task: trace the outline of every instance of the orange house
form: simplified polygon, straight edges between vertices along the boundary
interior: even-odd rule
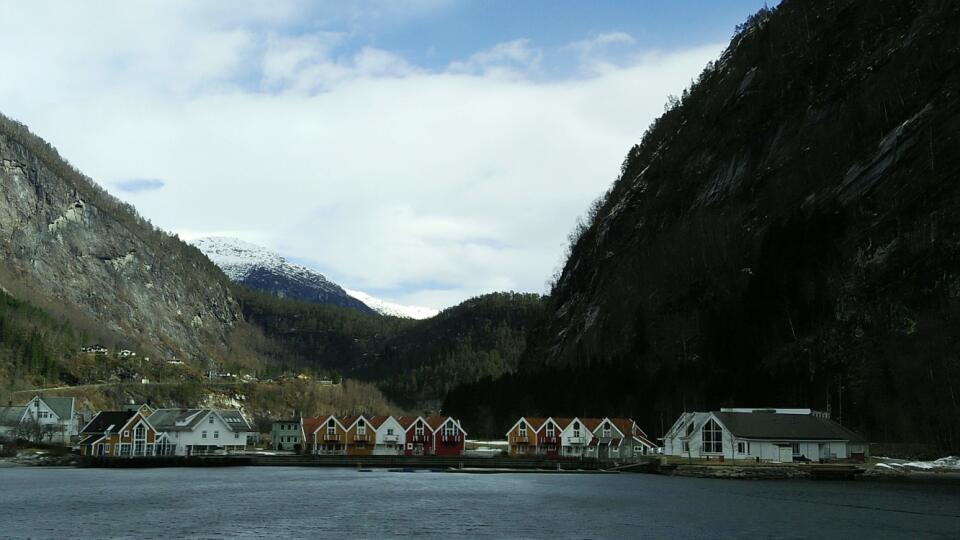
[[[344,447],[346,455],[352,455],[365,456],[373,454],[376,441],[376,428],[367,417],[362,415],[358,416],[346,416],[339,419],[342,425],[345,426],[345,442]]]
[[[126,411],[106,411],[98,413],[81,431],[79,444],[81,455],[100,457],[134,457],[151,456],[155,454],[154,448],[157,432],[140,411],[128,410]]]
[[[347,435],[347,430],[341,421],[334,416],[328,415],[316,419],[316,427],[305,444],[305,448],[311,448],[313,454],[330,455],[343,455],[346,453]],[[304,419],[305,425],[308,419]],[[310,424],[315,423],[311,421]]]
[[[512,457],[518,457],[531,456],[537,454],[537,433],[547,419],[540,417],[521,417],[511,428],[507,434],[507,438],[509,446],[509,455]]]

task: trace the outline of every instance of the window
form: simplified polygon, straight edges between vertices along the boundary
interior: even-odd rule
[[[520,437],[526,437],[527,435],[527,429],[526,425],[522,422],[521,422],[518,429],[518,433]]]
[[[682,448],[683,452],[689,452],[690,450],[689,446],[689,442],[685,441],[682,444]]]
[[[202,431],[202,438],[206,439],[207,437],[207,431],[203,430],[205,431]]]
[[[574,422],[573,425],[573,430],[572,437],[580,437],[580,423],[578,422]]]
[[[239,433],[235,433],[235,435],[234,433],[235,439],[239,439]]]
[[[549,437],[554,437],[555,435],[555,427],[553,423],[548,423],[546,429],[546,435]]]
[[[800,444],[798,443],[791,443],[792,452],[793,456],[799,456],[800,454]]]
[[[710,453],[721,454],[723,450],[722,447],[722,437],[723,433],[720,427],[712,417],[703,427],[702,433],[703,453]]]
[[[363,419],[359,419],[361,420],[358,420],[357,433],[358,435],[362,436],[366,434],[366,427],[364,422]]]
[[[123,433],[123,437],[125,438],[129,438],[130,434],[129,430],[125,430]]]
[[[457,434],[457,426],[453,420],[449,420],[444,429],[444,434],[447,436],[452,437]]]
[[[423,436],[424,434],[424,426],[422,420],[418,420],[418,421],[415,427],[415,435],[418,436]]]
[[[605,422],[603,426],[602,436],[606,438],[610,437],[611,435],[611,428],[609,424]]]
[[[394,435],[394,430],[393,428],[389,428],[388,427],[386,435]]]
[[[216,429],[213,433],[213,437],[214,439],[218,439],[219,437],[219,431],[217,430]]]
[[[209,416],[208,423],[212,424],[214,423],[214,419],[212,414]]]
[[[744,442],[737,442],[737,453],[740,454],[746,454],[747,452],[746,443]]]

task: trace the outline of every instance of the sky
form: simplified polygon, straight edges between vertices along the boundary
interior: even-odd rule
[[[73,164],[160,227],[187,240],[208,235],[231,236],[262,245],[321,272],[342,285],[399,303],[445,308],[482,293],[507,290],[545,292],[547,280],[562,263],[568,234],[592,201],[614,182],[625,154],[662,110],[668,94],[678,95],[724,49],[737,24],[766,4],[761,0],[506,1],[502,0],[126,1],[0,0],[4,29],[0,36],[0,112],[27,124]]]

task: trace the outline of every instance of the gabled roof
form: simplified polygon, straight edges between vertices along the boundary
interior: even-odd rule
[[[832,420],[811,415],[791,414],[713,412],[712,415],[728,430],[737,437],[759,439],[804,440],[845,440],[857,442],[866,442],[862,437]]]
[[[133,417],[138,413],[134,410],[128,410],[124,411],[104,411],[97,414],[87,425],[82,428],[81,435],[102,434],[108,431],[115,433],[123,428],[128,422]]]
[[[93,434],[87,435],[80,439],[78,443],[79,446],[84,446],[96,443],[96,442],[105,438],[105,435],[102,433],[95,433]]]
[[[449,420],[453,420],[459,429],[458,423],[453,418],[446,416],[442,416],[432,415],[425,418],[426,423],[430,426],[431,430],[435,432],[443,427]]]
[[[318,417],[306,417],[301,420],[303,433],[302,434],[305,440],[313,436],[325,420],[325,417],[322,418]]]
[[[407,431],[413,427],[418,419],[423,419],[419,416],[402,416],[397,419],[401,426]]]
[[[71,420],[73,417],[75,397],[53,397],[37,396],[35,397],[44,403],[62,420]]]
[[[368,422],[373,429],[377,429],[385,423],[391,416],[375,415],[368,418]]]
[[[583,425],[587,429],[593,433],[597,428],[603,421],[603,419],[597,418],[579,418],[579,420]]]
[[[20,425],[26,411],[26,406],[5,406],[0,408],[0,427],[16,427]]]
[[[232,432],[252,431],[253,429],[238,410],[191,409],[158,409],[146,419],[159,432],[193,431],[207,418],[212,414],[220,418]]]
[[[315,433],[322,428],[326,428],[328,421],[332,419],[339,428],[345,431],[347,429],[343,423],[336,416],[330,415],[325,415],[312,419],[317,421],[316,427],[308,433]]]

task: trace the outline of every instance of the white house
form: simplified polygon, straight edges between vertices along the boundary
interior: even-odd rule
[[[35,396],[25,405],[0,407],[0,438],[12,439],[18,436],[37,441],[65,444],[69,444],[72,437],[78,435],[78,427],[75,412],[75,398],[69,397],[51,397]]]
[[[405,430],[398,420],[392,416],[375,416],[370,418],[370,424],[375,430],[375,444],[373,452],[374,455],[402,455],[404,447],[405,437]]]
[[[716,458],[786,462],[801,460],[811,461],[854,458],[862,458],[868,456],[868,444],[862,437],[829,418],[826,414],[808,409],[762,409],[730,408],[712,412],[689,412],[681,415],[664,437],[664,454],[694,458]]]
[[[148,421],[157,430],[156,454],[186,456],[233,453],[245,450],[248,438],[254,430],[239,410],[190,409],[159,409],[149,416]]]
[[[593,447],[589,446],[594,442],[593,430],[597,427],[598,422],[585,422],[579,418],[568,419],[552,418],[562,429],[560,433],[561,456],[566,457],[596,457],[596,443]]]

